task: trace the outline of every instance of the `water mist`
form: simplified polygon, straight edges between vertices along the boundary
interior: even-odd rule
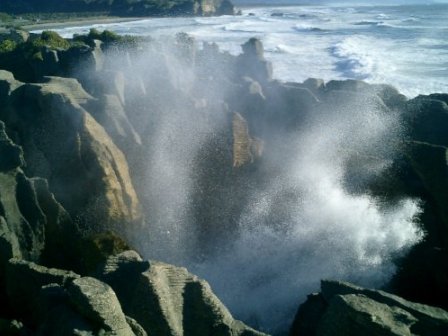
[[[349,280],[361,285],[377,287],[388,281],[395,271],[393,259],[422,238],[415,220],[420,208],[417,200],[403,199],[387,207],[379,203],[376,198],[355,187],[388,168],[397,153],[397,143],[401,142],[402,130],[397,113],[387,112],[375,99],[339,94],[327,105],[323,104],[307,116],[296,131],[256,134],[266,142],[266,149],[259,163],[265,173],[262,184],[247,190],[240,213],[219,213],[225,224],[227,216],[236,222],[232,236],[212,236],[217,251],[203,250],[198,238],[202,233],[194,215],[193,195],[197,192],[197,161],[205,149],[213,147],[213,139],[229,131],[229,114],[236,111],[229,111],[225,103],[226,95],[234,89],[233,85],[206,88],[198,86],[195,69],[202,66],[189,59],[193,52],[187,48],[181,57],[177,49],[170,49],[165,42],[134,55],[130,65],[127,57],[115,56],[109,66],[125,70],[126,77],[143,83],[145,91],[129,90],[125,106],[127,114],[140,122],[133,124],[142,137],[143,145],[137,163],[140,179],[136,188],[141,190],[148,224],[133,235],[134,245],[139,247],[145,258],[156,259],[187,267],[190,271],[208,280],[215,292],[235,316],[262,330],[274,332],[288,328],[296,309],[308,293],[318,290],[320,278]],[[228,73],[226,66],[209,59],[216,73]],[[351,171],[363,172],[352,177]]]

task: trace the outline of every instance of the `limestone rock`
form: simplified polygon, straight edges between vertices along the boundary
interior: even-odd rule
[[[263,44],[259,39],[255,38],[251,38],[246,42],[242,45],[243,53],[237,59],[237,67],[236,72],[242,76],[246,76],[250,77],[263,84],[272,80],[273,69],[271,63],[265,60],[264,55]]]
[[[382,291],[362,288],[346,282],[330,281],[321,281],[321,294],[310,296],[306,302],[300,307],[289,336],[303,335],[359,335],[363,334],[374,335],[406,335],[439,336],[445,335],[448,331],[448,312],[442,309],[408,301],[400,297]]]
[[[16,29],[10,29],[9,33],[1,34],[0,37],[0,42],[4,41],[5,40],[10,40],[16,42],[17,44],[22,43],[27,41],[30,36],[30,33],[24,30]]]
[[[1,159],[0,164],[0,172],[5,172],[20,167],[24,166],[24,161],[22,148],[13,143],[6,133],[5,124],[0,120],[0,155]]]
[[[140,137],[128,119],[123,106],[118,97],[114,95],[103,95],[98,102],[98,108],[92,108],[92,115],[98,123],[102,125],[114,141],[115,144],[129,157],[130,153],[135,152],[142,144]]]
[[[144,329],[140,325],[136,320],[130,317],[126,316],[126,320],[128,324],[131,328],[135,336],[148,336],[148,335]]]
[[[13,309],[17,313],[21,314],[33,321],[35,315],[38,311],[36,303],[39,296],[39,293],[42,287],[49,284],[57,284],[64,285],[80,276],[72,272],[49,268],[44,267],[28,261],[16,259],[11,259],[8,264],[6,270],[6,291]]]
[[[89,277],[84,277],[74,280],[67,288],[70,300],[79,312],[85,317],[103,328],[107,332],[111,332],[115,335],[120,336],[134,336],[131,328],[127,323],[126,318],[121,309],[120,303],[112,289],[106,284],[96,279]]]
[[[15,79],[13,74],[11,72],[0,69],[0,117],[6,112],[5,110],[9,102],[9,99],[12,92],[23,84]]]
[[[181,336],[223,335],[265,335],[251,329],[240,322],[233,319],[230,313],[213,293],[206,282],[189,273],[185,268],[181,268],[158,262],[143,262],[136,252],[128,251],[108,259],[100,273],[99,278],[111,285],[120,300],[125,314],[135,319],[149,334]]]
[[[249,163],[253,163],[255,158],[258,158],[262,156],[263,148],[263,143],[261,139],[251,138],[247,124],[244,118],[238,113],[234,113],[233,118],[232,127],[233,125],[233,167],[237,168],[245,165]]]
[[[126,159],[123,154],[116,146],[106,132],[82,106],[89,106],[91,98],[82,88],[76,80],[50,77],[45,84],[26,84],[14,92],[13,111],[7,114],[6,122],[17,131],[19,141],[25,151],[25,159],[28,163],[27,172],[31,175],[47,178],[52,192],[74,219],[84,225],[89,225],[91,229],[98,230],[104,228],[123,227],[124,224],[139,221],[141,217],[139,201],[132,184]],[[93,224],[97,225],[97,229],[93,228]]]
[[[20,168],[26,166],[23,156],[22,148],[13,143],[6,133],[4,123],[0,121],[0,155],[2,159],[0,165],[0,278],[0,282],[6,264],[9,259],[15,257],[36,261],[43,259],[51,265],[73,264],[74,255],[69,256],[70,253],[74,254],[72,242],[76,237],[77,229],[67,212],[55,199],[53,194],[49,191],[47,181],[40,178],[27,178]],[[63,242],[66,237],[68,241]]]
[[[15,170],[5,173],[0,173],[0,251],[0,278],[4,271],[5,266],[9,258],[17,257],[38,260],[44,247],[44,230],[46,219],[38,203],[36,192],[31,183],[20,170]]]
[[[412,336],[411,329],[412,325],[416,323],[417,319],[409,313],[400,308],[379,303],[362,295],[338,295],[332,298],[326,311],[322,318],[316,333],[317,336],[334,335],[340,335],[353,336],[365,334],[368,335]]]

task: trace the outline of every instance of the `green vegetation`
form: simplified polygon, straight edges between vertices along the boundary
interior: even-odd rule
[[[0,38],[0,68],[13,72],[18,80],[28,82],[33,81],[39,78],[41,69],[47,65],[43,63],[47,61],[44,57],[46,53],[45,49],[57,50],[59,55],[64,55],[66,50],[69,55],[73,50],[75,55],[81,52],[74,49],[94,47],[94,40],[99,40],[103,42],[102,48],[112,47],[125,50],[133,50],[137,49],[142,38],[131,36],[122,36],[110,31],[99,31],[93,28],[88,34],[76,36],[72,39],[65,39],[53,31],[44,31],[40,36],[31,38],[24,42],[16,42],[6,34]],[[61,62],[60,69],[64,69],[67,64]]]
[[[17,43],[11,40],[7,39],[0,42],[0,54],[7,53],[11,52],[16,49],[17,45]]]
[[[87,35],[75,35],[73,39],[72,45],[77,44],[77,45],[82,44],[89,45],[93,46],[93,40],[99,40],[108,45],[124,46],[127,48],[132,48],[137,46],[140,38],[134,36],[126,35],[122,36],[108,30],[100,31],[92,27]]]
[[[38,16],[41,20],[44,16],[52,18],[75,13],[85,15],[85,13],[102,13],[107,15],[128,16],[147,16],[196,15],[200,15],[206,0],[106,0],[72,0],[68,1],[54,0],[2,0],[2,10],[10,14],[19,14],[23,16],[27,19]],[[229,14],[233,13],[233,6],[229,0],[208,0],[217,6],[217,10],[219,6],[222,14]],[[227,13],[222,13],[223,9]],[[220,7],[223,3],[225,6]]]
[[[0,23],[6,24],[8,23],[10,23],[15,20],[14,16],[8,14],[3,12],[0,12]]]
[[[43,31],[40,37],[40,38],[34,40],[30,43],[36,48],[45,47],[45,46],[53,49],[67,49],[70,47],[70,43],[65,39],[60,36],[60,35],[53,31]]]

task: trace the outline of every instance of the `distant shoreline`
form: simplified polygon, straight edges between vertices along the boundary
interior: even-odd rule
[[[48,30],[69,27],[83,26],[87,26],[95,24],[105,24],[126,22],[137,21],[147,19],[151,17],[148,17],[102,17],[96,18],[87,18],[83,19],[81,18],[73,20],[63,21],[65,22],[60,21],[37,23],[28,25],[24,25],[19,28],[29,31],[42,30]]]

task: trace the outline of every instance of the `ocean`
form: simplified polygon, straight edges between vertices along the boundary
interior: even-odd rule
[[[278,80],[300,82],[310,77],[321,78],[327,81],[334,79],[358,79],[373,83],[385,83],[393,85],[408,97],[437,92],[448,92],[448,4],[433,5],[369,6],[300,6],[243,8],[240,16],[205,17],[189,18],[152,18],[128,22],[63,28],[55,30],[65,37],[88,32],[89,28],[106,29],[122,34],[160,37],[172,35],[178,32],[185,32],[195,37],[198,42],[215,42],[224,50],[236,55],[241,52],[240,45],[252,36],[263,40],[266,58],[274,64],[274,77]]]

